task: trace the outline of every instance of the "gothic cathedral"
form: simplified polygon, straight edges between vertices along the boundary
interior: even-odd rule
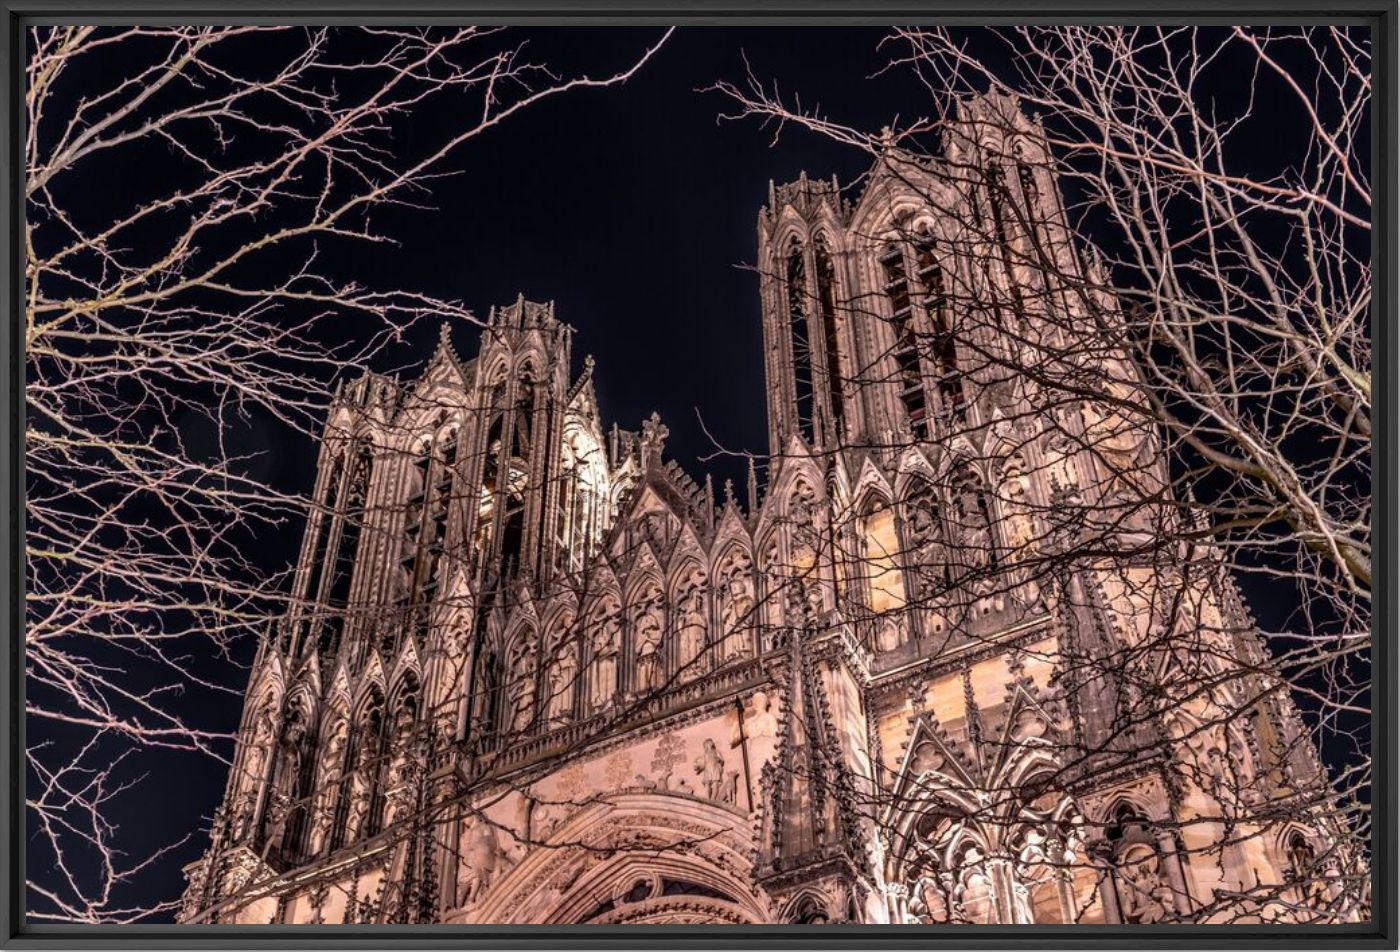
[[[739,490],[696,481],[665,455],[666,428],[654,414],[633,433],[602,423],[589,358],[574,372],[572,331],[548,305],[522,300],[491,310],[474,360],[460,358],[447,335],[417,382],[367,374],[343,387],[329,415],[289,611],[263,640],[252,673],[233,767],[206,855],[191,866],[181,921],[231,923],[1119,923],[1306,920],[1336,906],[1335,881],[1297,882],[1305,861],[1335,853],[1325,773],[1289,694],[1269,682],[1265,646],[1218,554],[1204,546],[1143,555],[1131,544],[1183,510],[1169,501],[1162,435],[1132,418],[1129,363],[1114,345],[1078,348],[1085,387],[1048,397],[1047,357],[1128,319],[1104,290],[1095,255],[1074,248],[1039,124],[1008,99],[963,101],[935,160],[884,150],[855,198],[833,181],[805,179],[773,189],[757,220],[770,447]]]

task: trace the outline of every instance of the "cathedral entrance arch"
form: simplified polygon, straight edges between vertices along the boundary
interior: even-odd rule
[[[771,903],[749,883],[753,851],[752,832],[744,816],[730,807],[683,795],[660,793],[618,794],[581,809],[558,824],[497,883],[476,909],[465,911],[468,922],[558,923],[743,924],[771,921]]]

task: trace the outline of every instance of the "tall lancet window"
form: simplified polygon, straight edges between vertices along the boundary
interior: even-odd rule
[[[795,237],[790,243],[786,261],[786,287],[794,385],[796,422],[800,432],[809,443],[814,441],[813,417],[814,409],[814,389],[812,356],[807,317],[805,260],[801,244]]]
[[[958,421],[964,421],[966,408],[962,376],[950,313],[946,279],[935,252],[932,239],[926,230],[920,234],[915,246],[917,272],[931,335],[929,353],[939,395],[944,411]]]
[[[336,455],[325,485],[320,510],[312,515],[315,532],[308,569],[307,579],[302,593],[303,607],[303,618],[300,624],[302,633],[315,631],[320,614],[319,604],[326,560],[331,535],[336,519],[337,500],[344,469],[344,451]]]
[[[826,241],[819,237],[815,245],[815,259],[817,283],[817,303],[820,314],[825,348],[826,380],[830,403],[833,433],[827,434],[828,438],[837,437],[843,425],[844,412],[843,381],[837,315],[836,284],[835,266]]]
[[[884,288],[891,310],[890,321],[894,339],[893,351],[899,395],[914,437],[921,440],[929,437],[927,402],[923,381],[917,338],[914,325],[910,286],[903,247],[897,243],[889,243],[878,256],[885,280]]]
[[[331,573],[327,599],[330,614],[322,628],[318,648],[324,661],[336,655],[346,623],[346,616],[350,610],[349,599],[359,540],[366,516],[365,506],[372,466],[372,452],[369,447],[362,447],[358,453],[345,488],[344,500],[341,506],[341,527],[334,558],[330,566]]]
[[[458,436],[454,428],[440,436],[436,454],[433,483],[429,489],[430,504],[428,509],[425,542],[428,557],[423,584],[425,599],[430,599],[439,585],[443,571],[442,560],[451,510],[452,493],[456,472]]]

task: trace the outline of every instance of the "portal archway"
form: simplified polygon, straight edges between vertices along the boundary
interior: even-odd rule
[[[495,884],[477,908],[467,911],[467,921],[483,923],[589,923],[750,924],[771,921],[771,902],[751,884],[752,833],[746,816],[724,805],[679,794],[637,793],[615,795],[602,802],[584,807],[551,830],[544,844],[536,847]]]

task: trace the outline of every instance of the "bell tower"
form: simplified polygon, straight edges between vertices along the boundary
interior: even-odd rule
[[[483,332],[474,383],[469,485],[476,487],[464,512],[465,534],[472,554],[468,558],[480,592],[489,592],[511,578],[541,578],[555,562],[558,542],[555,513],[560,508],[561,443],[568,401],[572,327],[555,319],[553,305],[527,301],[522,297],[508,306],[493,308]]]
[[[849,312],[855,279],[845,238],[845,223],[851,209],[841,196],[836,180],[810,180],[804,175],[795,182],[770,188],[769,203],[759,213],[758,230],[771,455],[783,456],[791,438],[798,437],[816,454],[862,439],[868,431],[864,401],[857,382],[861,360]]]

